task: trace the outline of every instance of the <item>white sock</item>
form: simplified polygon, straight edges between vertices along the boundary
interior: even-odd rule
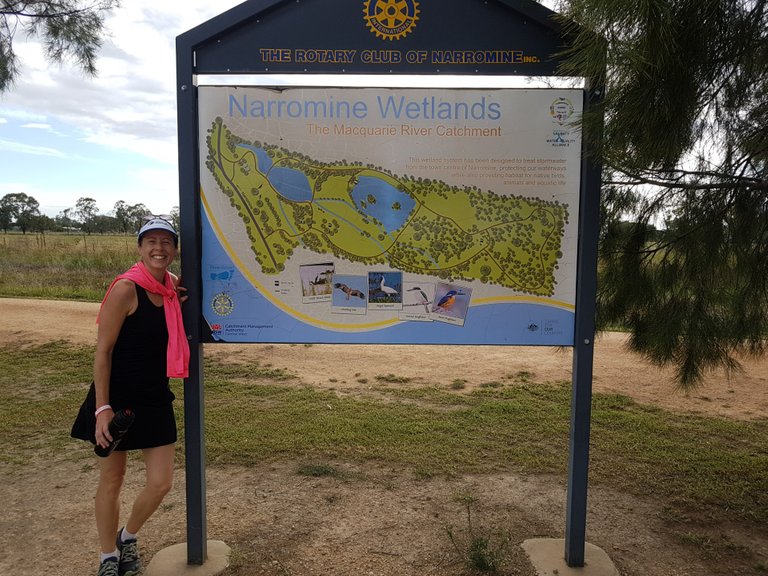
[[[137,539],[137,534],[134,534],[129,532],[123,527],[121,531],[120,538],[120,542],[124,543],[129,540],[133,540]]]
[[[100,562],[104,562],[107,558],[111,558],[118,559],[119,561],[120,555],[119,551],[120,550],[116,549],[112,552],[108,552],[108,553],[101,552],[100,555]]]

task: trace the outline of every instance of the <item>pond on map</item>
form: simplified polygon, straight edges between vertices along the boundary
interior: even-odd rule
[[[266,174],[270,183],[280,195],[289,200],[296,202],[307,202],[312,201],[313,196],[308,179],[304,173],[297,169],[278,167],[273,169],[273,161],[264,149],[250,145],[244,144],[240,144],[237,146],[251,151],[256,155],[259,173]]]
[[[387,182],[375,176],[360,176],[350,194],[357,208],[366,215],[379,221],[387,233],[397,230],[406,222],[415,205],[415,200],[408,194],[399,190]],[[299,170],[291,168],[274,168],[272,160],[264,149],[240,143],[238,146],[252,151],[257,157],[258,169],[261,173],[266,174],[270,183],[279,194],[289,200],[297,202],[312,202],[313,194],[307,176]]]
[[[269,171],[268,177],[269,181],[276,191],[283,197],[295,202],[312,202],[313,196],[309,181],[305,174],[298,170],[290,168],[274,168]]]
[[[394,231],[400,228],[408,218],[415,205],[415,200],[408,194],[399,190],[387,182],[376,177],[370,176],[361,176],[351,192],[352,197],[358,209],[381,222],[387,233]]]

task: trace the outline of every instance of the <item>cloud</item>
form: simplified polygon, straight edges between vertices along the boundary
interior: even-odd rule
[[[0,106],[0,116],[3,116],[4,124],[9,119],[31,122],[41,122],[47,120],[45,115],[37,112],[15,107],[8,107]]]
[[[43,156],[59,158],[63,159],[68,157],[68,155],[61,151],[50,147],[25,144],[18,142],[0,138],[0,150],[8,152],[12,152],[37,156]]]
[[[142,202],[155,212],[167,212],[178,203],[176,119],[176,63],[175,40],[177,36],[238,4],[243,0],[187,0],[179,11],[177,3],[152,0],[132,0],[113,11],[106,21],[107,33],[96,63],[98,74],[93,78],[86,76],[76,67],[66,63],[60,66],[47,61],[38,38],[21,35],[14,38],[14,47],[21,62],[21,73],[13,89],[0,99],[0,118],[4,138],[0,138],[0,151],[21,154],[19,162],[4,164],[0,177],[11,183],[24,182],[19,189],[35,196],[42,205],[60,206],[64,201],[74,203],[79,196],[92,196],[102,209],[121,199],[131,203]],[[109,184],[92,177],[98,166],[110,163],[118,167],[132,165],[132,170],[113,169]],[[61,144],[61,151],[53,148],[54,144]],[[29,129],[20,133],[20,126]],[[62,165],[50,169],[57,162]]]

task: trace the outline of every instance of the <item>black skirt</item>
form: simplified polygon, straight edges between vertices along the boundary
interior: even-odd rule
[[[168,389],[168,401],[149,405],[130,406],[135,416],[133,423],[115,450],[122,451],[150,448],[175,443],[177,439],[176,423],[172,403],[174,396]],[[96,423],[95,412],[95,385],[92,383],[85,399],[79,410],[71,431],[72,438],[89,441],[95,445],[95,427]],[[114,407],[118,409],[123,407]]]

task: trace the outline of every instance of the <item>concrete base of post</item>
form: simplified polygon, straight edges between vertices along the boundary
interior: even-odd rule
[[[191,565],[187,563],[187,543],[173,545],[156,553],[143,572],[143,576],[215,576],[222,573],[229,566],[230,547],[221,541],[209,540],[207,544],[207,560],[201,565]]]
[[[586,542],[585,547],[585,565],[581,567],[569,567],[565,560],[565,539],[540,539],[530,539],[523,542],[522,546],[534,567],[538,576],[620,576],[619,572],[606,553],[601,549]]]

